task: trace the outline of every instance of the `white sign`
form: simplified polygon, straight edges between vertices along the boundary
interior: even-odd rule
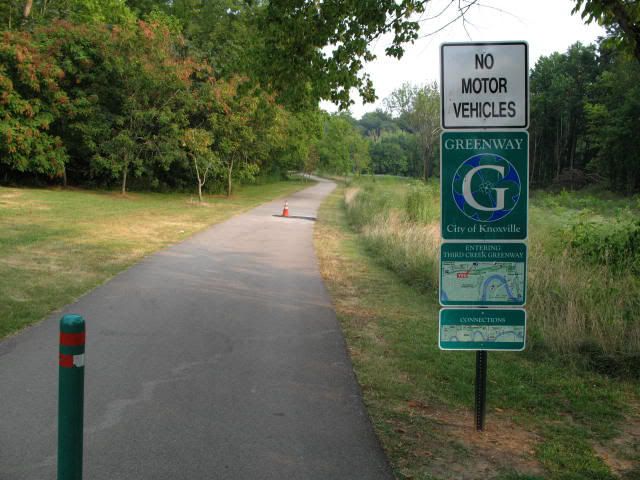
[[[489,42],[487,43],[446,43],[441,45],[441,125],[443,129],[490,128],[528,128],[529,121],[528,100],[529,93],[528,82],[528,44],[524,42]]]

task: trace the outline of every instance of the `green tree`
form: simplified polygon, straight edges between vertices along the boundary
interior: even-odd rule
[[[0,163],[7,168],[18,172],[46,174],[50,177],[62,176],[68,159],[68,155],[61,138],[51,131],[53,123],[68,115],[73,115],[75,106],[59,85],[65,73],[54,60],[44,52],[40,44],[27,34],[7,33],[0,43],[0,119]]]
[[[95,23],[122,24],[130,23],[135,21],[135,16],[126,4],[126,0],[10,0],[4,8],[0,8],[0,17],[8,28],[16,28],[26,23],[44,23],[59,19],[63,19],[79,23]],[[21,18],[19,22],[15,22],[17,18]]]
[[[232,192],[234,178],[243,181],[253,180],[260,170],[260,165],[268,160],[273,150],[278,147],[281,136],[276,133],[280,126],[277,121],[277,115],[271,100],[262,92],[252,89],[246,90],[246,85],[241,78],[234,78],[229,81],[217,81],[213,91],[216,101],[208,118],[207,128],[211,131],[214,139],[213,148],[217,153],[224,168],[226,180],[226,192],[229,197]]]
[[[317,157],[317,150],[312,154],[317,142],[321,135],[322,121],[319,111],[311,110],[293,112],[280,108],[279,113],[283,117],[284,137],[279,143],[280,147],[274,153],[270,167],[277,172],[285,172],[289,170],[295,170],[304,171],[308,173],[315,168],[312,160]]]
[[[356,129],[352,129],[348,140],[349,144],[349,150],[353,171],[354,174],[359,175],[368,171],[371,161],[369,150],[369,143]]]
[[[608,43],[628,49],[635,56],[636,60],[640,62],[640,2],[636,1],[618,0],[575,0],[576,4],[572,13],[581,13],[582,18],[588,23],[595,22],[607,27],[608,34]]]
[[[390,114],[380,109],[378,109],[373,112],[368,112],[363,115],[357,124],[362,128],[364,135],[372,139],[373,142],[377,142],[384,134],[398,131],[399,127],[393,119]]]
[[[358,174],[367,170],[370,163],[369,149],[367,141],[362,136],[354,125],[353,119],[346,113],[326,115],[322,136],[318,144],[319,162],[319,168],[327,172],[346,176],[350,173]]]
[[[182,60],[173,56],[173,43],[167,27],[159,24],[151,24],[140,21],[136,27],[123,29],[112,35],[113,56],[107,60],[111,92],[104,92],[103,100],[110,119],[110,126],[107,140],[96,144],[96,152],[93,158],[93,168],[120,176],[122,194],[126,192],[129,173],[139,176],[149,172],[156,166],[167,169],[180,150],[182,132],[180,127],[185,121],[181,105],[189,90],[189,78],[194,68],[191,60]]]
[[[181,32],[189,42],[191,48],[204,57],[213,68],[216,77],[228,79],[236,75],[243,75],[249,78],[255,76],[255,59],[261,50],[262,36],[259,32],[256,17],[265,8],[259,4],[242,0],[217,0],[213,1],[191,0],[128,0],[127,4],[143,18],[162,12],[176,19],[181,27]]]
[[[586,115],[588,123],[588,139],[593,145],[595,154],[588,166],[590,170],[598,173],[609,179],[611,188],[626,194],[640,192],[640,138],[637,134],[638,119],[640,119],[640,64],[625,54],[616,54],[607,69],[599,77],[593,88],[594,94],[592,99],[586,103]]]
[[[440,127],[440,96],[438,87],[436,83],[419,87],[405,83],[393,92],[385,101],[385,105],[388,111],[397,118],[400,125],[415,136],[417,143],[422,164],[421,176],[426,180],[434,174],[437,157]]]
[[[409,159],[408,152],[403,149],[401,144],[397,140],[397,136],[393,136],[389,135],[384,137],[379,141],[371,145],[370,152],[373,171],[377,174],[388,174],[405,176],[408,172],[408,167]]]
[[[595,47],[576,43],[569,48],[565,54],[555,53],[539,59],[531,73],[530,89],[531,93],[531,168],[530,180],[540,185],[545,185],[558,178],[563,170],[568,169],[571,183],[576,169],[583,169],[590,160],[592,153],[586,133],[586,123],[584,105],[589,99],[591,88],[600,71]]]
[[[372,82],[363,69],[365,63],[376,58],[371,49],[374,40],[388,33],[392,34],[391,44],[386,48],[386,55],[399,58],[404,54],[403,45],[418,38],[419,23],[410,17],[423,12],[427,0],[380,0],[372,4],[368,2],[354,1],[275,0],[267,3],[259,18],[261,33],[264,39],[264,49],[258,57],[260,62],[258,73],[263,83],[273,85],[283,102],[288,106],[315,105],[319,99],[331,100],[345,109],[354,102],[350,99],[350,90],[355,89],[366,102],[375,101],[375,94]]]
[[[196,175],[198,196],[201,204],[203,200],[202,193],[202,188],[205,184],[209,173],[213,172],[218,164],[218,159],[214,153],[210,148],[213,142],[210,133],[204,129],[195,129],[191,128],[185,130],[182,139],[182,144],[193,164]]]

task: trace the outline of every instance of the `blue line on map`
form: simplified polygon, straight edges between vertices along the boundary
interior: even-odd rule
[[[486,279],[483,285],[483,288],[481,300],[486,302],[487,298],[487,291],[489,286],[492,281],[497,280],[501,282],[504,286],[510,301],[517,301],[520,299],[515,297],[511,291],[509,286],[507,282],[503,276],[497,274],[491,276]]]

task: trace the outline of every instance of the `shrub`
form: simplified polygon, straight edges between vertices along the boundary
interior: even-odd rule
[[[609,267],[618,272],[628,270],[636,274],[640,273],[640,221],[629,221],[617,218],[615,222],[601,223],[582,221],[572,226],[568,232],[570,249],[576,255],[590,263],[604,265]]]
[[[345,201],[347,209],[348,218],[350,222],[356,229],[360,230],[366,225],[373,222],[379,216],[386,217],[390,207],[390,199],[388,194],[381,188],[372,183],[366,184],[364,188],[353,191]]]
[[[406,204],[406,212],[409,220],[413,222],[424,224],[428,224],[438,220],[439,216],[439,203],[437,197],[438,195],[432,183],[424,186],[418,185],[410,187],[407,195]]]

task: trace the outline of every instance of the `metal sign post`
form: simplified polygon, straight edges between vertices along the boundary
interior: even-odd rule
[[[476,352],[476,371],[475,394],[475,409],[476,431],[483,431],[485,422],[486,410],[486,394],[487,372],[487,364],[488,358],[487,351],[481,350]]]
[[[447,43],[441,45],[441,126],[445,130],[441,135],[441,235],[444,242],[441,246],[439,299],[442,306],[439,317],[439,347],[444,350],[476,350],[475,414],[477,431],[483,431],[485,423],[488,351],[524,350],[526,338],[526,312],[520,307],[524,306],[526,298],[528,215],[528,128],[529,120],[528,43],[517,42]]]

